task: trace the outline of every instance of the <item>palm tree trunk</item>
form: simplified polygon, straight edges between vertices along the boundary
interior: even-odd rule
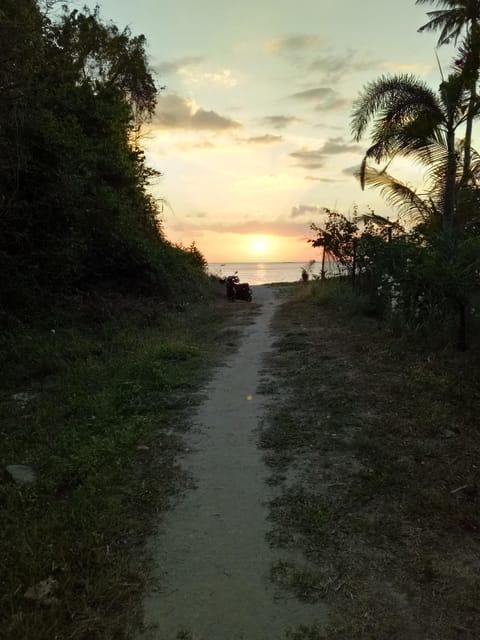
[[[476,87],[477,80],[476,76],[472,79],[470,89],[470,95],[467,115],[464,146],[464,155],[462,176],[460,184],[464,187],[467,183],[470,175],[471,155],[471,143],[473,123],[475,105],[477,100]]]
[[[466,316],[467,306],[465,302],[459,300],[458,303],[458,349],[461,351],[467,351],[467,335]]]
[[[473,122],[475,115],[475,110],[477,99],[477,85],[480,63],[480,33],[479,26],[475,20],[471,20],[470,23],[466,41],[467,45],[467,57],[465,69],[467,75],[470,94],[467,115],[464,146],[464,157],[462,174],[460,186],[465,186],[469,179],[471,171],[471,145]]]
[[[456,196],[456,182],[457,160],[455,150],[455,132],[452,119],[448,122],[447,135],[447,149],[448,155],[444,194],[443,228],[447,235],[452,235],[455,222]]]

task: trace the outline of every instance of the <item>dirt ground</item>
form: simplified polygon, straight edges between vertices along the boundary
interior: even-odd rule
[[[479,437],[478,418],[480,411],[478,351],[459,352],[452,348],[429,348],[425,340],[393,334],[385,322],[363,315],[339,300],[329,302],[318,287],[313,293],[297,291],[293,299],[278,310],[273,327],[277,336],[267,367],[281,392],[269,406],[269,419],[260,438],[280,494],[270,503],[270,541],[275,548],[302,550],[302,561],[276,564],[271,577],[299,599],[328,605],[329,619],[324,630],[306,629],[295,638],[339,640],[430,640],[478,639],[480,635]]]
[[[274,550],[267,541],[269,504],[276,494],[267,482],[268,470],[258,446],[258,432],[266,410],[266,396],[259,393],[263,363],[273,340],[269,325],[279,302],[275,289],[267,286],[254,287],[254,302],[259,309],[252,322],[243,328],[238,350],[215,372],[205,392],[205,397],[192,419],[194,427],[188,437],[188,452],[181,464],[191,477],[193,485],[166,516],[156,537],[150,541],[150,549],[160,590],[147,594],[145,602],[145,623],[147,630],[142,637],[163,640],[184,637],[207,640],[271,640],[283,638],[288,629],[300,625],[324,624],[325,605],[301,602],[271,582],[272,565],[291,559],[293,553],[282,550]]]
[[[151,545],[159,589],[148,594],[145,604],[146,633],[141,638],[210,640],[474,640],[480,638],[480,561],[479,432],[480,394],[478,390],[479,363],[475,351],[466,354],[422,348],[419,343],[395,337],[375,319],[351,314],[340,305],[320,304],[308,286],[257,287],[254,296],[259,311],[244,328],[237,350],[214,374],[194,417],[183,465],[194,485],[167,515]]]

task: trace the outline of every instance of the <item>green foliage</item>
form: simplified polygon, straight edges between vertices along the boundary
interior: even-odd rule
[[[310,293],[311,294],[307,297],[320,306],[325,306],[334,307],[341,313],[347,316],[375,315],[377,313],[376,304],[376,300],[369,295],[365,290],[358,287],[353,288],[350,280],[345,277],[335,277],[312,283]],[[307,299],[306,295],[300,301]]]
[[[400,321],[416,331],[423,331],[434,324],[449,328],[456,315],[459,348],[466,349],[467,322],[470,300],[479,292],[479,230],[477,181],[479,168],[479,156],[471,147],[472,125],[479,112],[476,88],[480,63],[480,6],[479,2],[443,2],[439,0],[417,0],[417,4],[437,3],[443,10],[428,13],[430,20],[420,31],[440,30],[439,44],[445,44],[453,39],[456,43],[462,32],[466,32],[454,70],[441,84],[437,93],[415,77],[405,75],[383,76],[365,86],[355,103],[352,115],[352,131],[358,141],[371,123],[371,142],[358,173],[362,187],[369,185],[380,189],[384,197],[416,225],[409,234],[400,229],[397,237],[390,235],[387,242],[376,232],[357,233],[357,260],[362,286],[377,298],[381,310],[398,326]],[[376,169],[367,165],[372,158],[375,162],[390,161],[398,155],[414,159],[425,167],[428,182],[426,194],[420,194],[387,173],[386,168]],[[458,143],[459,131],[465,126],[465,138]]]
[[[2,3],[0,25],[0,85],[2,89],[0,116],[0,266],[2,274],[0,301],[8,309],[67,292],[107,286],[172,296],[179,279],[192,280],[200,275],[197,268],[199,256],[170,245],[163,235],[157,204],[148,191],[149,182],[159,174],[146,166],[144,153],[137,144],[139,127],[153,113],[156,102],[156,90],[145,49],[145,38],[102,21],[98,10],[70,11],[66,5],[57,20],[42,14],[37,2],[6,0]]]
[[[212,284],[210,298],[185,309],[172,309],[157,300],[116,295],[111,297],[78,296],[73,315],[70,308],[57,307],[50,317],[36,318],[27,325],[20,322],[0,334],[0,373],[4,382],[0,395],[0,420],[2,424],[2,467],[19,462],[34,467],[38,479],[33,486],[19,486],[2,476],[0,483],[0,567],[0,611],[5,637],[14,640],[44,640],[56,637],[83,640],[118,640],[133,637],[132,623],[141,621],[140,607],[146,584],[143,545],[146,537],[158,523],[158,511],[166,508],[174,492],[183,487],[186,480],[177,463],[184,446],[182,439],[209,365],[218,357],[224,343],[216,338],[226,322],[228,309]],[[49,579],[54,581],[52,606],[29,601],[23,596],[28,589]]]
[[[429,339],[435,325],[435,339],[450,343],[457,322],[457,344],[465,349],[470,302],[480,290],[480,238],[476,200],[477,192],[470,188],[469,196],[458,216],[462,221],[463,231],[458,230],[455,239],[432,224],[422,224],[408,234],[400,224],[372,213],[356,217],[351,223],[341,214],[330,215],[324,229],[312,224],[319,236],[311,242],[315,246],[328,246],[331,253],[347,270],[348,276],[328,280],[309,291],[319,304],[331,304],[350,315],[362,314],[383,316],[396,331],[408,331]],[[365,223],[361,233],[359,223],[361,217]],[[352,275],[355,256],[355,281]]]
[[[311,224],[311,230],[317,234],[317,237],[309,241],[313,247],[323,247],[326,255],[330,256],[350,272],[353,266],[354,240],[358,227],[356,220],[349,220],[344,214],[324,208],[324,210],[328,217],[323,229],[314,223]]]
[[[436,94],[426,84],[410,75],[383,76],[365,86],[356,101],[352,112],[351,125],[354,138],[358,141],[365,133],[368,126],[372,122],[370,134],[371,142],[358,173],[362,188],[369,184],[379,187],[390,196],[394,204],[407,204],[407,210],[414,208],[424,215],[430,211],[440,212],[445,232],[452,233],[456,218],[456,201],[460,151],[456,142],[457,128],[464,122],[468,101],[468,89],[464,76],[457,71],[442,82]],[[377,163],[393,160],[398,154],[416,161],[425,167],[432,186],[425,202],[406,186],[390,178],[390,182],[382,180],[386,168],[379,172],[370,168],[367,162],[372,159]]]
[[[204,271],[208,267],[208,263],[205,257],[196,245],[197,244],[193,241],[186,250],[187,254],[191,261],[194,266],[198,267]]]

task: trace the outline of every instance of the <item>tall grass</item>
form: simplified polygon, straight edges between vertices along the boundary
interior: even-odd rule
[[[347,278],[343,277],[336,277],[323,280],[314,280],[305,285],[300,287],[296,293],[295,298],[298,302],[306,301],[310,301],[320,306],[334,306],[340,311],[348,315],[372,315],[376,313],[375,305],[372,304],[370,297],[359,288],[353,288],[351,281]]]

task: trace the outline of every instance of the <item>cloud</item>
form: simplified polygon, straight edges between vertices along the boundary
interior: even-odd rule
[[[323,167],[325,159],[324,155],[321,149],[313,150],[304,147],[299,150],[295,152],[290,153],[289,156],[294,158],[297,162],[294,166],[302,167],[309,169],[315,169]]]
[[[192,213],[186,214],[187,219],[188,218],[203,219],[208,215],[207,212],[196,212]]]
[[[303,69],[305,73],[322,74],[325,81],[334,82],[358,72],[366,71],[379,66],[379,60],[372,58],[368,52],[356,50],[352,48],[336,53],[328,46],[325,38],[319,35],[305,34],[295,34],[297,35],[283,36],[270,39],[266,44],[266,49],[269,53],[279,55],[285,58],[291,63]]]
[[[283,141],[283,136],[279,135],[266,134],[261,136],[254,136],[249,138],[244,141],[249,144],[274,144]]]
[[[161,76],[165,75],[169,75],[173,73],[177,73],[181,70],[191,66],[201,64],[204,60],[204,58],[196,56],[191,56],[187,57],[179,58],[173,60],[164,62],[159,64],[154,67],[155,71]]]
[[[333,183],[338,182],[338,180],[330,178],[325,178],[317,176],[307,175],[304,179],[308,181],[312,181],[326,183]]]
[[[237,86],[238,81],[234,76],[232,70],[228,69],[223,69],[218,72],[205,72],[195,71],[187,67],[179,69],[179,73],[185,81],[191,84],[210,86],[216,86],[233,87]]]
[[[350,101],[340,97],[336,91],[328,87],[320,87],[299,92],[289,95],[290,98],[307,102],[315,103],[315,110],[328,110],[335,109],[350,103]]]
[[[154,67],[155,71],[159,74],[160,77],[176,74],[181,76],[184,82],[197,85],[235,87],[238,83],[231,69],[222,69],[219,71],[202,71],[198,69],[198,66],[205,62],[205,58],[198,56],[187,56],[160,63]]]
[[[368,70],[379,65],[377,61],[367,57],[362,57],[356,52],[351,50],[346,53],[341,55],[328,54],[316,57],[310,64],[309,69],[310,71],[323,73],[326,79],[330,81],[337,81],[344,76],[355,72]]]
[[[241,124],[233,119],[220,115],[213,111],[209,111],[199,107],[196,104],[191,98],[184,98],[175,94],[172,94],[163,96],[159,99],[156,112],[152,122],[160,128],[171,129],[217,130],[225,130],[241,128]]]
[[[294,116],[275,115],[273,116],[267,116],[261,119],[261,122],[266,125],[279,130],[285,128],[291,124],[300,123],[304,122],[303,120]]]
[[[331,138],[325,142],[322,148],[323,153],[328,154],[335,154],[352,152],[356,152],[362,149],[361,145],[345,143],[341,137],[337,137],[335,138]]]
[[[190,141],[180,142],[176,145],[178,149],[183,151],[196,150],[203,150],[214,149],[216,146],[207,140],[204,140],[199,142],[194,142]]]
[[[334,155],[355,152],[360,149],[360,145],[345,143],[341,137],[329,138],[323,145],[316,149],[311,149],[307,147],[302,147],[296,151],[289,154],[293,158],[298,161],[294,166],[302,167],[308,169],[315,169],[323,167],[328,155]]]
[[[360,163],[356,164],[358,165],[355,165],[345,168],[342,170],[342,174],[349,176],[353,176],[359,171],[360,167]]]
[[[273,53],[288,54],[317,49],[323,45],[324,40],[321,36],[308,34],[296,34],[294,35],[277,37],[272,39],[267,42],[266,47],[268,52]]]
[[[317,215],[325,213],[325,209],[323,206],[315,205],[297,205],[291,208],[291,217],[294,218],[300,217],[308,214],[308,215],[312,214]]]
[[[209,231],[221,234],[225,233],[244,234],[272,235],[286,237],[306,238],[308,234],[308,226],[301,222],[287,221],[280,219],[263,222],[250,220],[234,223],[214,222],[202,222],[201,226],[189,225],[188,232],[200,231]],[[184,232],[187,230],[185,224],[180,225],[173,225],[172,229]],[[231,218],[238,218],[237,214]]]
[[[337,92],[329,88],[315,88],[313,89],[306,90],[292,94],[288,97],[305,101],[312,101],[323,100],[327,97],[329,97]]]
[[[427,64],[406,63],[392,62],[386,62],[381,65],[381,68],[390,72],[397,73],[405,73],[423,76],[427,76],[433,69],[433,65]]]
[[[327,111],[339,109],[346,106],[351,106],[352,102],[351,100],[344,98],[339,97],[335,100],[327,101],[324,103],[317,104],[315,107],[315,111]]]

